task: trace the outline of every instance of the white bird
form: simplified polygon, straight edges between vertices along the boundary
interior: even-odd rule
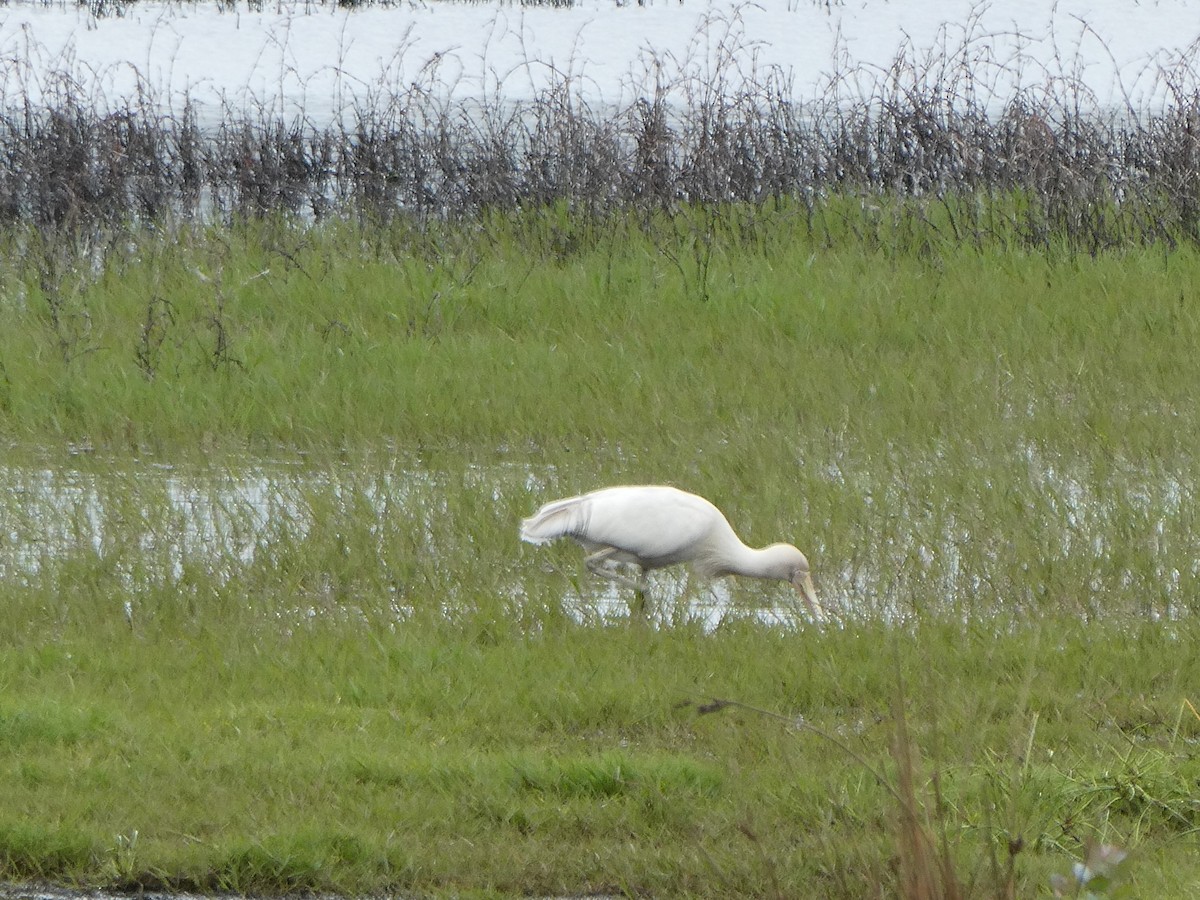
[[[617,486],[546,503],[534,515],[522,520],[520,535],[524,541],[541,545],[566,536],[574,539],[587,551],[586,566],[594,573],[634,588],[644,602],[645,572],[687,562],[696,574],[708,578],[737,575],[790,582],[799,592],[814,619],[820,614],[807,558],[797,547],[781,542],[758,550],[743,544],[718,508],[702,497],[668,486]],[[627,579],[618,571],[621,564],[634,566],[640,571],[638,580]]]

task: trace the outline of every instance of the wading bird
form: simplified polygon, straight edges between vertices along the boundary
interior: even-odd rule
[[[820,612],[805,554],[790,544],[778,543],[756,550],[741,542],[721,511],[703,497],[668,486],[616,486],[547,503],[521,524],[520,538],[534,544],[544,544],[566,536],[578,542],[588,554],[584,561],[591,572],[635,589],[641,607],[645,608],[645,572],[687,562],[696,574],[710,579],[732,574],[790,582],[798,591],[815,620]],[[631,579],[619,572],[622,564],[637,568],[639,577]]]

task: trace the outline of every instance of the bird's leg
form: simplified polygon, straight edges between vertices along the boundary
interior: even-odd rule
[[[643,576],[634,583],[634,599],[630,606],[631,615],[643,621],[646,617],[648,607],[647,602],[647,585],[645,577],[643,572]]]
[[[686,621],[691,611],[692,596],[694,592],[690,569],[684,567],[681,571],[680,590],[675,596],[669,611],[673,623],[678,624]]]
[[[647,592],[648,586],[644,571],[639,568],[640,577],[632,578],[618,571],[618,564],[610,558],[617,552],[615,548],[605,548],[586,557],[585,562],[588,569],[595,574],[615,582],[634,591],[635,599],[630,604],[631,614],[641,618],[645,618],[647,607]]]
[[[592,573],[613,581],[623,586],[641,592],[645,590],[645,580],[630,578],[618,571],[617,564],[610,558],[617,552],[615,548],[606,548],[590,555],[585,558],[585,564]]]

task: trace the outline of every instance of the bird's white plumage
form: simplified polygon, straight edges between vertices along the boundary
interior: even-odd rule
[[[539,545],[564,537],[574,538],[588,553],[587,564],[594,573],[621,580],[614,567],[620,563],[636,566],[643,572],[688,562],[699,575],[711,577],[733,574],[793,582],[815,614],[816,604],[807,558],[790,544],[777,544],[758,550],[745,546],[719,509],[702,497],[668,486],[647,485],[610,487],[544,504],[534,515],[521,521],[521,539]]]
[[[664,486],[624,486],[610,488],[545,504],[533,517],[524,520],[521,532],[523,539],[535,543],[545,543],[560,537],[572,537],[591,552],[606,548],[614,548],[613,557],[649,570],[687,561],[702,561],[709,550],[736,538],[726,519],[715,506],[699,496]]]

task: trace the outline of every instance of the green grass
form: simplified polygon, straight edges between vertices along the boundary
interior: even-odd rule
[[[116,886],[276,892],[547,894],[598,890],[655,895],[914,896],[942,858],[965,896],[1030,896],[1101,841],[1132,850],[1124,875],[1137,896],[1186,897],[1196,893],[1197,675],[1195,524],[1200,255],[1132,247],[1106,255],[1012,252],[1002,239],[946,244],[897,230],[891,243],[857,236],[854,204],[832,200],[820,213],[846,225],[811,230],[802,210],[691,209],[647,223],[578,220],[559,209],[424,230],[266,224],[141,236],[92,263],[11,233],[0,257],[0,567],[0,797],[0,877]],[[807,551],[834,623],[765,628],[752,613],[785,603],[782,587],[740,582],[718,624],[699,622],[671,580],[657,581],[658,628],[611,616],[573,548],[519,546],[515,523],[546,499],[617,481],[668,481],[712,497],[750,543],[790,539]],[[702,713],[713,697],[744,703]]]
[[[1190,298],[1200,261],[1195,252],[1133,249],[1103,257],[1047,257],[947,244],[935,254],[869,248],[849,237],[842,246],[816,246],[800,216],[783,212],[744,224],[736,211],[708,245],[685,223],[662,223],[645,232],[622,224],[581,226],[570,251],[549,251],[569,223],[498,223],[481,230],[417,236],[398,228],[375,235],[347,226],[304,231],[262,226],[224,235],[189,233],[113,251],[98,276],[75,265],[47,280],[38,252],[6,252],[0,345],[0,423],[14,439],[86,441],[116,448],[192,445],[328,447],[387,438],[405,444],[561,449],[602,444],[641,453],[662,444],[662,431],[689,433],[688,447],[711,451],[733,440],[739,452],[767,441],[770,454],[827,443],[826,431],[873,454],[890,440],[1044,442],[1138,457],[1151,450],[1170,457],[1187,449],[1197,374],[1187,359],[1200,326]]]
[[[216,625],[184,639],[174,630],[88,623],[47,645],[8,648],[1,663],[0,774],[8,800],[0,814],[4,875],[241,890],[486,890],[546,893],[599,889],[655,893],[805,893],[855,897],[873,885],[887,885],[898,804],[872,772],[896,784],[895,762],[889,754],[898,672],[909,688],[907,723],[917,748],[923,814],[940,821],[964,874],[996,855],[1007,866],[1008,841],[1022,839],[1015,877],[1022,896],[1068,865],[1089,836],[1134,847],[1137,895],[1184,896],[1197,877],[1193,860],[1196,719],[1181,704],[1198,675],[1196,656],[1179,651],[1192,636],[1149,625],[1089,628],[1063,620],[1001,631],[936,622],[904,630],[876,624],[817,634],[737,626],[707,636],[691,629],[555,626],[533,636],[489,622],[415,623],[386,635],[319,621],[287,629],[267,617],[252,630]],[[738,708],[700,716],[695,705],[714,696],[760,705],[835,736],[854,756],[817,735]],[[944,805],[937,812],[927,779],[936,772]]]

